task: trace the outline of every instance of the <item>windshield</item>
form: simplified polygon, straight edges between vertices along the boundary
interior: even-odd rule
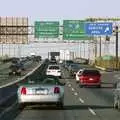
[[[83,73],[85,75],[100,75],[100,72],[96,70],[84,70]]]
[[[45,78],[42,82],[42,84],[55,85],[59,83],[60,82],[56,79],[52,78]]]
[[[21,83],[24,85],[25,84],[55,84],[59,83],[59,79],[57,77],[53,76],[41,76],[39,77],[35,78],[37,79],[32,79],[30,78],[27,80]]]

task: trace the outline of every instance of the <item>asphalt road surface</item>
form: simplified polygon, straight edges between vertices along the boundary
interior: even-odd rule
[[[31,106],[27,107],[20,111],[18,108],[18,105],[16,100],[14,100],[12,105],[3,112],[0,113],[1,120],[120,120],[120,111],[113,109],[113,91],[114,93],[113,83],[120,79],[120,72],[102,72],[102,87],[100,88],[79,88],[78,84],[76,83],[74,79],[70,78],[68,73],[69,72],[65,71],[63,72],[66,83],[65,88],[64,107],[63,109],[59,109],[54,106],[38,106],[40,105]],[[5,115],[4,113],[5,111]]]

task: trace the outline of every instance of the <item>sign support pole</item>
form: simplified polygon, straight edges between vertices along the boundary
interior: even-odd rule
[[[100,47],[99,53],[100,51],[99,57],[101,57],[101,35],[100,38],[100,44],[99,49]]]
[[[118,26],[116,26],[116,68],[118,68],[118,62],[119,61],[118,54]]]

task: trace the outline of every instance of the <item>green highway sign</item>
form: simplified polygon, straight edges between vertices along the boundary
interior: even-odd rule
[[[85,28],[85,21],[81,20],[64,20],[63,23],[63,39],[66,40],[86,40],[90,39],[87,35],[86,37]]]
[[[56,22],[52,21],[36,21],[35,24],[35,38],[55,38],[59,37],[59,22],[55,21]]]

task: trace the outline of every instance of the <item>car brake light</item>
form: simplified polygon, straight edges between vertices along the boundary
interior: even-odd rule
[[[60,93],[60,88],[59,87],[55,87],[54,89],[54,93]]]
[[[21,92],[21,94],[26,95],[27,91],[28,90],[24,87],[22,87]]]

